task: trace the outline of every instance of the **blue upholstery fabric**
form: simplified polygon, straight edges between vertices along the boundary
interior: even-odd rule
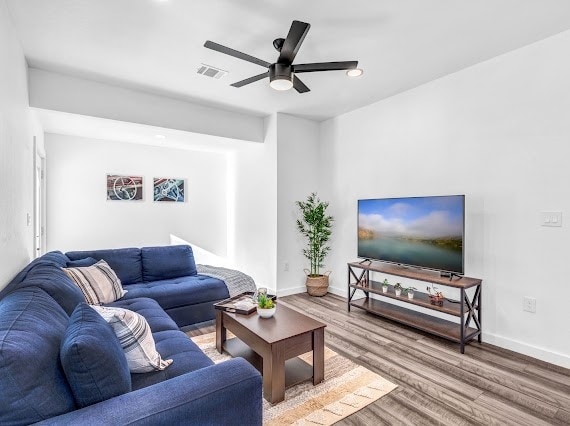
[[[0,424],[28,424],[40,421],[75,409],[74,399],[59,360],[59,352],[61,341],[67,327],[68,317],[61,307],[45,292],[38,288],[30,287],[16,290],[4,298],[0,304]]]
[[[59,265],[55,267],[53,263],[39,263],[29,271],[25,279],[20,285],[20,287],[37,287],[41,288],[53,298],[63,308],[67,315],[71,315],[77,305],[85,300],[84,296],[80,289],[62,269]]]
[[[141,297],[149,297],[157,301],[163,309],[167,309],[180,306],[185,306],[205,302],[220,300],[230,297],[228,291],[224,282],[218,279],[203,275],[196,275],[191,277],[182,277],[159,281],[149,282],[135,285],[123,286],[128,292],[123,299],[127,299]]]
[[[148,298],[136,298],[127,300],[123,299],[104,305],[106,306],[124,308],[140,314],[145,317],[153,333],[168,330],[178,330],[178,326],[166,313],[155,300]]]
[[[182,425],[191,424],[205,426],[234,425],[262,426],[262,383],[260,374],[245,359],[237,358],[225,362],[194,371],[136,391],[42,422],[41,425],[66,425],[81,426],[94,424],[111,425],[124,425],[129,424],[161,426]]]
[[[142,282],[142,274],[141,251],[139,248],[121,248],[119,249],[108,249],[88,251],[75,251],[66,253],[67,257],[72,261],[91,257],[97,260],[105,260],[114,271],[120,279],[123,285]]]
[[[196,344],[180,331],[169,330],[153,333],[157,351],[161,354],[163,359],[172,359],[173,363],[166,369],[143,374],[132,374],[132,380],[133,390],[140,389],[189,372],[213,365],[213,362],[200,350]]]
[[[189,245],[175,245],[177,246],[145,247],[141,249],[143,281],[147,282],[163,280],[180,277],[197,275],[197,271],[192,249]]]
[[[215,309],[213,305],[214,301],[211,301],[198,304],[167,309],[166,312],[176,323],[180,328],[199,323],[215,319]]]
[[[84,407],[131,391],[131,377],[125,354],[118,339],[109,324],[98,313],[85,303],[81,303],[76,308],[70,318],[60,350],[61,362],[77,406]]]
[[[85,258],[75,260],[71,260],[67,262],[67,267],[69,268],[82,267],[88,267],[94,265],[97,261],[98,260],[91,257],[87,257]]]

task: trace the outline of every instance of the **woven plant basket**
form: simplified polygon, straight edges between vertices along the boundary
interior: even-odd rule
[[[326,295],[328,291],[329,280],[330,270],[323,275],[318,276],[314,277],[309,276],[310,272],[309,270],[305,269],[305,273],[307,274],[306,285],[307,290],[308,294],[312,296],[316,296],[320,297]]]

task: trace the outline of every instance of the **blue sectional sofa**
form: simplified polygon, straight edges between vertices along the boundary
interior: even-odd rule
[[[147,424],[157,425],[188,424],[211,425],[234,424],[260,425],[262,421],[262,384],[260,374],[245,360],[238,358],[215,365],[178,327],[210,319],[213,315],[212,302],[228,296],[222,281],[197,274],[191,249],[188,245],[69,253],[51,252],[35,260],[25,267],[0,293],[0,425],[37,423],[44,424]],[[63,368],[60,354],[78,311],[85,307],[83,294],[62,269],[67,266],[92,263],[88,258],[105,259],[125,284],[126,296],[108,305],[132,310],[144,316],[149,324],[158,351],[164,359],[172,359],[173,363],[164,370],[126,376],[128,389],[120,394],[87,406],[77,401],[72,390],[73,385]],[[108,378],[115,366],[102,365],[99,372],[111,387],[117,384]],[[93,387],[93,394],[106,390]]]

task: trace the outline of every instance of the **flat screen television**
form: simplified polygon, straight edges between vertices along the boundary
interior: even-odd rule
[[[464,274],[464,195],[453,195],[449,196],[437,196],[373,199],[358,200],[358,257],[410,266],[460,274]]]

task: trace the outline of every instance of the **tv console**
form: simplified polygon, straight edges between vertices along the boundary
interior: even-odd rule
[[[349,262],[348,267],[348,312],[353,307],[359,308],[371,313],[415,328],[461,344],[459,352],[464,353],[465,345],[476,337],[481,344],[481,297],[482,279],[467,277],[442,277],[437,273],[408,268],[392,264],[367,262]],[[432,304],[427,293],[414,290],[414,298],[410,299],[404,294],[396,296],[393,285],[390,285],[387,293],[383,293],[381,282],[370,280],[370,271],[390,275],[403,277],[438,285],[460,289],[460,301],[456,303],[444,298],[441,305]],[[459,317],[459,323],[444,319],[372,298],[369,294],[374,294],[384,298],[397,300],[453,316]],[[362,299],[352,300],[357,290],[363,291],[366,297]],[[474,289],[472,297],[468,296],[467,289]]]

